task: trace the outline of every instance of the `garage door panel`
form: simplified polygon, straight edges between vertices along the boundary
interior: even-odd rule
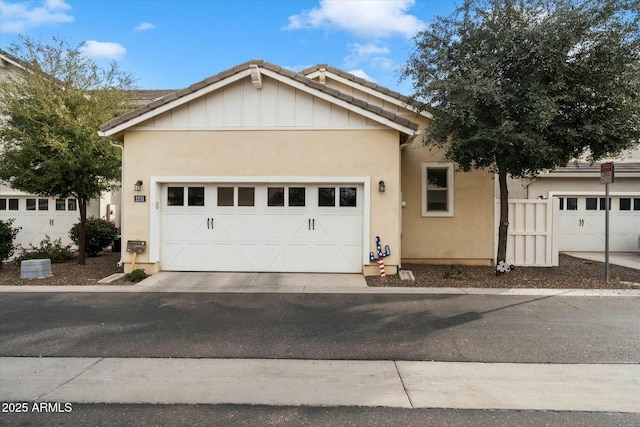
[[[216,184],[208,184],[206,191],[204,206],[168,206],[168,200],[163,205],[162,225],[163,241],[162,268],[168,270],[255,271],[282,272],[362,272],[362,187],[349,184],[349,190],[355,195],[351,187],[357,187],[358,203],[351,201],[349,207],[341,206],[342,201],[337,197],[342,187],[333,185],[336,196],[334,206],[318,205],[318,185],[285,184],[271,185],[255,185],[255,203],[251,202],[251,206],[239,206],[239,185],[224,184],[223,192],[216,190]],[[206,243],[206,249],[198,248],[200,257],[194,262],[187,260],[186,252],[193,242]],[[281,206],[269,206],[268,189],[276,187],[285,198],[270,200]],[[173,243],[184,248],[180,251],[166,243]],[[217,194],[224,194],[226,199],[220,199]],[[162,191],[166,198],[166,189]]]
[[[207,263],[207,268],[223,271],[250,271],[254,269],[257,263],[255,258],[252,253],[257,251],[251,251],[251,246],[257,246],[256,244],[252,245],[239,245],[234,242],[225,243],[219,242],[214,244],[210,244],[208,252],[210,258]]]
[[[567,210],[569,203],[561,203],[561,209],[559,215],[559,251],[605,251],[605,221],[604,198],[593,196],[576,196],[571,198],[576,199],[578,203],[572,203],[576,210]],[[609,214],[609,250],[618,252],[637,251],[637,240],[640,233],[640,210],[634,210],[634,199],[640,199],[640,195],[627,197],[612,196]],[[588,199],[591,203],[591,209],[588,208]],[[630,210],[622,210],[624,205]],[[621,199],[625,199],[622,204]]]

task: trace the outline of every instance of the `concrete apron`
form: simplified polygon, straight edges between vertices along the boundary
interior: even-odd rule
[[[233,359],[40,358],[1,358],[0,401],[36,401],[82,403],[237,404],[334,406],[377,406],[407,408],[436,408],[629,412],[640,413],[640,364],[537,364],[457,362],[314,360]]]
[[[153,292],[210,292],[214,290],[218,292],[244,292],[265,293],[285,291],[295,293],[301,293],[307,290],[325,290],[329,291],[345,289],[364,289],[368,287],[363,274],[296,273],[244,273],[222,272],[160,272],[146,279],[138,285],[140,291]]]

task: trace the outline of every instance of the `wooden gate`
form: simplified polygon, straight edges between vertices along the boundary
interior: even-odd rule
[[[507,241],[507,252],[506,259],[507,263],[517,266],[539,266],[543,267],[558,266],[558,244],[559,202],[557,198],[543,200],[535,199],[509,199],[509,223]],[[497,235],[499,223],[500,202],[496,199],[495,220],[495,244],[497,249]]]

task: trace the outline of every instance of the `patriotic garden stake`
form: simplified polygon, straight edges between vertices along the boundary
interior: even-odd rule
[[[375,256],[373,252],[370,252],[370,261],[375,261],[379,264],[380,274],[382,277],[386,277],[384,267],[384,263],[383,259],[390,255],[390,247],[387,245],[385,245],[385,251],[383,254],[382,250],[379,236],[376,236],[377,258]]]

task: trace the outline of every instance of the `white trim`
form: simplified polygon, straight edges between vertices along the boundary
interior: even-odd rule
[[[320,127],[313,127],[303,126],[299,127],[291,126],[281,126],[261,127],[249,126],[241,127],[237,126],[229,127],[159,127],[145,126],[133,127],[127,131],[129,132],[140,131],[161,131],[165,132],[204,131],[245,131],[249,130],[254,131],[307,131],[330,130],[377,130],[386,129],[389,127],[382,125],[378,126],[370,126],[332,127],[328,126]]]
[[[150,263],[156,263],[160,261],[160,234],[162,195],[162,185],[168,183],[236,183],[241,184],[245,183],[266,184],[272,183],[339,184],[356,184],[363,185],[362,252],[362,266],[369,265],[369,253],[368,248],[370,243],[371,181],[371,177],[359,177],[291,176],[151,176],[149,190],[149,241],[148,246]]]
[[[454,190],[455,186],[454,179],[454,163],[439,163],[437,162],[433,163],[421,163],[421,217],[454,217]],[[447,201],[448,211],[427,211],[427,172],[428,168],[447,169]]]

